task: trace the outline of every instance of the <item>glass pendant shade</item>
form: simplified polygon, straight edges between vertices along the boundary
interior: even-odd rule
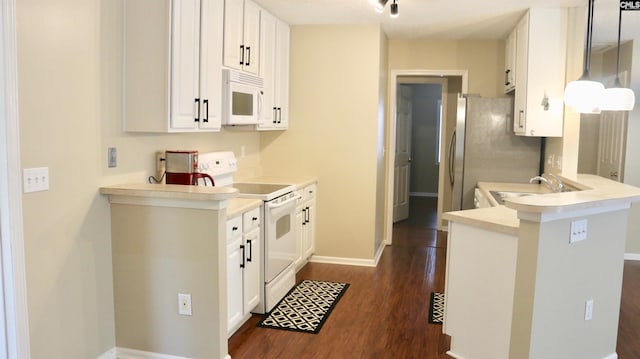
[[[566,105],[571,107],[578,112],[596,114],[601,112],[600,105],[601,104],[605,89],[603,84],[599,82],[590,80],[584,76],[578,80],[571,82],[566,86],[564,96]]]
[[[629,111],[633,110],[635,103],[635,97],[634,92],[630,89],[619,86],[604,90],[602,101],[601,110],[612,111]]]
[[[386,4],[389,1],[387,0],[378,0],[375,6],[375,10],[380,13],[382,13]]]

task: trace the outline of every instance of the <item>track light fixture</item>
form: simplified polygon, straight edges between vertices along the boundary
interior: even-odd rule
[[[386,5],[389,1],[390,0],[370,0],[370,1],[374,6],[375,10],[379,13],[383,12]],[[390,6],[390,17],[395,18],[399,16],[397,0],[393,0],[393,2]]]
[[[398,5],[396,0],[393,0],[393,2],[390,6],[390,15],[392,18],[396,18],[399,16],[398,9]]]

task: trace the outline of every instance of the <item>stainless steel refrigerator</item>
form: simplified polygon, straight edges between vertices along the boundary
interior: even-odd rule
[[[458,94],[457,122],[449,153],[449,167],[452,190],[452,210],[469,209],[474,208],[474,190],[478,182],[504,182],[527,183],[530,178],[538,175],[540,160],[540,138],[516,136],[513,131],[513,97],[485,98],[475,95],[464,95]]]

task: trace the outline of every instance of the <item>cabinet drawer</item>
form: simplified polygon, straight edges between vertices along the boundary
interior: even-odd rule
[[[261,206],[254,209],[249,211],[248,211],[243,214],[243,231],[248,232],[254,228],[258,227],[261,222]]]
[[[242,235],[242,228],[243,216],[237,216],[233,218],[228,220],[227,219],[226,228],[226,233],[227,243],[231,242]]]
[[[316,184],[312,184],[307,186],[306,186],[303,191],[303,200],[306,201],[312,199],[316,196],[317,185]]]

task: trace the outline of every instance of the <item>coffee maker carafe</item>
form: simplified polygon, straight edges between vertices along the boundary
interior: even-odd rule
[[[212,177],[204,173],[199,173],[198,166],[198,151],[165,151],[166,171],[166,184],[198,185],[200,182],[207,186],[207,181],[209,181],[211,186],[214,186],[214,181]]]

